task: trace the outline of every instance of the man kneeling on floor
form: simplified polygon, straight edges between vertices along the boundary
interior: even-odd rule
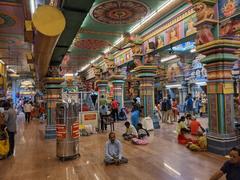
[[[131,140],[133,138],[137,138],[138,136],[138,134],[136,129],[132,124],[131,126],[130,122],[126,121],[128,122],[124,122],[126,123],[124,124],[126,128],[126,132],[122,135],[125,140]]]
[[[128,161],[128,159],[122,156],[122,145],[120,141],[116,139],[115,133],[114,132],[110,132],[109,135],[109,139],[106,143],[105,148],[105,157],[104,161],[106,165],[113,164],[119,165],[120,164],[127,163]]]

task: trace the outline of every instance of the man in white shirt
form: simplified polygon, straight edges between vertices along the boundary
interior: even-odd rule
[[[136,129],[133,125],[129,124],[131,123],[127,121],[126,123],[125,121],[126,131],[123,135],[124,139],[127,140],[131,140],[133,138],[137,138],[138,136],[138,134]]]
[[[113,164],[119,165],[120,164],[127,163],[128,161],[128,159],[122,156],[122,145],[120,141],[116,139],[115,134],[114,132],[110,132],[109,135],[109,139],[106,143],[105,148],[105,156],[104,161],[106,165]]]
[[[32,106],[30,103],[31,102],[27,102],[26,104],[25,102],[24,109],[26,122],[29,123],[30,121],[31,112],[33,107]]]

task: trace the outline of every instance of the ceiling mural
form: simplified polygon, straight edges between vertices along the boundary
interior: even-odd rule
[[[110,43],[109,42],[104,40],[90,39],[80,39],[74,42],[74,46],[77,48],[83,49],[94,50],[98,50],[103,49],[109,46],[110,45],[112,44]]]
[[[130,0],[123,0],[121,1],[112,0],[104,2],[103,2],[93,7],[90,13],[92,18],[97,21],[102,23],[111,24],[128,24],[133,23],[139,20],[143,17],[147,15],[149,11],[149,7],[145,4],[140,1]]]
[[[127,32],[137,23],[149,14],[157,9],[157,8],[168,0],[95,0],[93,5],[81,26],[81,27],[76,35],[74,40],[68,51],[70,58],[67,64],[70,65],[78,66],[79,69],[89,63],[94,59],[104,54],[104,50],[112,46],[121,36]],[[75,58],[71,57],[74,56]],[[78,56],[78,58],[75,57]]]
[[[12,48],[17,49],[29,49],[30,47],[30,45],[29,44],[24,42],[24,39],[22,35],[15,34],[17,35],[11,34],[0,34],[0,48],[8,47],[14,49]]]
[[[26,57],[26,53],[31,52],[31,45],[28,43],[24,42],[24,17],[22,4],[17,4],[22,2],[19,0],[6,0],[0,2],[0,57],[6,64],[10,66],[14,66],[16,71],[21,72],[27,72],[29,71],[29,67],[27,63]]]
[[[18,5],[12,5],[3,3],[0,3],[0,34],[3,33],[7,33],[7,34],[11,33],[16,34],[22,34],[23,36],[24,29],[23,22],[24,18],[23,14],[23,10],[22,6]]]
[[[0,28],[10,27],[15,25],[16,23],[16,21],[14,19],[7,15],[0,12]]]
[[[21,0],[1,0],[1,2],[14,3],[21,3],[23,1]]]

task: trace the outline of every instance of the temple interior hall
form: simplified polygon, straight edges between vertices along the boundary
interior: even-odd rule
[[[240,180],[240,0],[0,0],[0,180],[136,180]]]

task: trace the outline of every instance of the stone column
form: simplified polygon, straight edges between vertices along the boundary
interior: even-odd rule
[[[110,81],[111,80],[113,85],[113,89],[114,99],[115,99],[119,102],[120,106],[119,107],[120,109],[124,107],[124,85],[125,81],[124,80],[124,76],[122,75],[120,75],[116,74],[118,75],[113,75],[110,77]]]
[[[145,66],[139,66],[134,69],[134,71],[136,75],[140,80],[140,91],[141,105],[143,106],[144,110],[143,109],[144,117],[150,116],[151,118],[152,116],[154,128],[160,128],[159,121],[160,120],[154,119],[154,115],[153,113],[155,105],[154,103],[155,98],[154,97],[154,85],[157,67],[158,66],[147,65],[143,65]]]
[[[140,93],[139,86],[139,82],[140,80],[138,78],[134,77],[133,81],[132,85],[133,83],[133,98],[135,98],[140,94],[139,91]]]
[[[60,85],[64,80],[65,79],[58,77],[53,78],[49,77],[45,79],[45,92],[46,90],[45,98],[47,105],[46,109],[47,111],[47,122],[45,130],[45,138],[48,139],[52,139],[56,137],[56,103],[63,101],[61,100],[62,86]]]
[[[96,82],[96,86],[98,89],[99,94],[99,98],[103,97],[102,96],[103,94],[104,98],[108,99],[107,98],[107,93],[108,81],[106,80],[97,80]]]
[[[206,57],[202,59],[202,63],[206,65],[208,76],[207,88],[208,96],[208,106],[209,128],[207,136],[208,146],[208,151],[215,153],[224,155],[228,153],[229,149],[230,149],[238,144],[237,136],[234,130],[234,121],[233,82],[232,77],[231,70],[233,66],[233,62],[237,60],[237,58],[234,54],[235,50],[240,47],[240,42],[236,40],[220,39],[218,31],[218,25],[219,21],[215,18],[217,17],[214,13],[214,7],[217,1],[215,0],[193,0],[195,10],[197,14],[197,19],[198,21],[195,25],[198,31],[196,36],[197,52],[206,55]],[[199,9],[200,6],[205,8],[202,10]],[[206,14],[203,16],[201,15]]]
[[[179,100],[178,104],[179,102],[180,112],[183,112],[184,99],[183,98],[183,90],[181,86],[179,89],[178,87],[179,95]]]
[[[16,93],[19,92],[19,85],[20,87],[19,80],[18,82],[16,78],[11,78],[12,84],[12,98],[14,107],[16,107],[17,101]]]

